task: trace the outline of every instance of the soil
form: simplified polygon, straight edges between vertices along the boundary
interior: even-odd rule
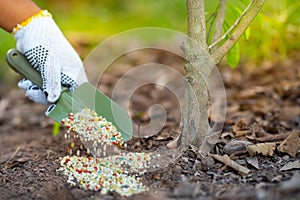
[[[265,199],[300,199],[300,170],[299,163],[300,155],[297,148],[295,157],[279,151],[278,147],[293,131],[299,133],[300,126],[300,60],[291,60],[279,63],[264,63],[257,67],[242,66],[234,70],[221,67],[226,89],[228,105],[225,126],[211,153],[221,156],[227,154],[235,162],[251,170],[249,174],[244,174],[209,156],[201,155],[193,145],[184,151],[180,157],[162,168],[148,172],[142,176],[142,182],[150,188],[148,192],[132,196],[127,199]],[[24,92],[18,89],[14,89],[5,94],[1,94],[0,105],[0,199],[6,200],[13,199],[124,199],[115,192],[105,195],[92,191],[85,191],[76,187],[69,187],[64,176],[55,171],[59,168],[58,158],[66,155],[69,142],[62,137],[66,129],[61,129],[60,134],[56,136],[52,136],[52,127],[53,121],[44,115],[45,107],[32,102],[24,96]],[[164,127],[157,135],[146,138],[134,138],[128,144],[128,150],[140,151],[147,150],[154,150],[165,146],[179,135],[178,109],[176,100],[167,92],[163,92],[152,85],[148,85],[139,89],[135,94],[131,113],[134,120],[139,123],[147,123],[149,119],[146,110],[152,102],[168,103],[168,120]],[[130,55],[117,65],[127,62],[127,68],[148,62],[146,55],[150,55],[152,61],[175,67],[182,66],[183,62],[165,52],[143,52]],[[124,71],[109,70],[103,78],[100,88],[109,95],[114,84]],[[276,148],[266,153],[258,153],[250,155],[244,144],[264,144],[274,142]],[[293,161],[295,166],[284,171],[280,168]],[[299,134],[291,145],[298,145]],[[238,144],[231,144],[236,140]]]

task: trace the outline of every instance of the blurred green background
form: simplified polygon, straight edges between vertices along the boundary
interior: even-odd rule
[[[37,0],[35,1],[42,9],[48,9],[53,15],[57,23],[72,44],[83,58],[95,46],[103,40],[112,35],[129,29],[148,26],[170,28],[185,33],[187,30],[187,15],[186,11],[185,0],[174,0],[170,1],[164,0],[159,1],[147,0],[142,1],[132,0],[100,0],[102,1],[90,0],[83,1],[73,0],[64,1],[58,0]],[[300,1],[284,0],[268,0],[264,7],[262,12],[251,26],[249,38],[243,37],[239,43],[241,55],[240,68],[246,61],[259,66],[260,63],[266,61],[281,61],[287,59],[295,59],[298,51],[300,50]],[[8,86],[15,81],[5,62],[5,55],[8,49],[15,46],[15,42],[13,38],[10,34],[0,30],[0,84]],[[250,0],[228,0],[225,29],[229,27],[231,23],[235,21],[240,12],[244,9],[246,4]],[[207,19],[208,32],[214,23],[218,1],[214,0],[206,0],[207,12]]]

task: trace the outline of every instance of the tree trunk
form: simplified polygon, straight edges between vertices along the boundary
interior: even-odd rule
[[[209,48],[207,44],[206,37],[205,12],[204,7],[204,0],[187,0],[188,26],[188,38],[183,50],[185,54],[187,62],[185,66],[186,74],[186,99],[183,117],[183,128],[180,140],[182,146],[185,147],[191,144],[199,148],[202,153],[208,153],[212,147],[208,140],[210,134],[213,134],[208,121],[208,101],[209,103],[208,84],[210,75],[215,66],[220,60],[232,47],[249,26],[261,9],[266,0],[252,0],[244,12],[232,27],[233,33],[230,35],[229,40],[225,41],[219,48],[215,47],[212,47],[212,55],[209,54]],[[225,0],[221,0],[222,6],[219,13],[223,15],[218,16],[220,23],[224,20],[224,10]],[[218,41],[217,38],[221,36],[218,33],[214,39],[215,43],[214,45],[218,45],[228,33],[224,35]],[[216,28],[222,27],[219,23]]]
[[[186,58],[188,62],[185,66],[186,74],[186,101],[184,110],[183,133],[182,144],[185,146],[191,144],[200,148],[205,154],[210,150],[209,145],[207,142],[207,135],[211,133],[209,124],[208,119],[208,107],[209,97],[207,87],[208,89],[208,78],[211,72],[215,65],[209,55],[207,51],[200,47],[201,46],[193,41],[194,40],[189,39],[188,40],[185,47],[185,52]]]

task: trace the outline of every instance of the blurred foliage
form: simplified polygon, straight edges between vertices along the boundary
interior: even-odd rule
[[[187,16],[185,2],[184,0],[160,1],[147,0],[143,1],[125,0],[100,0],[102,1],[90,0],[83,1],[73,0],[64,1],[58,0],[34,0],[42,9],[47,9],[53,14],[54,18],[59,26],[76,49],[79,42],[82,45],[89,51],[100,42],[110,36],[119,32],[134,28],[149,26],[170,28],[176,30],[186,33],[186,22]],[[266,60],[286,59],[290,52],[299,50],[300,46],[300,30],[299,26],[300,20],[300,1],[284,0],[269,0],[265,5],[262,12],[258,18],[240,41],[239,46],[232,49],[235,51],[241,51],[241,60],[256,63]],[[4,31],[0,30],[0,43],[1,47],[0,52],[0,74],[1,80],[8,75],[9,70],[5,66],[5,55],[7,50],[15,46],[14,40],[12,36]],[[246,6],[249,0],[228,0],[225,29],[231,25]],[[208,32],[213,30],[214,18],[216,14],[217,6],[217,1],[206,0],[207,12],[207,18]],[[233,56],[231,61],[234,63],[238,58]],[[82,55],[85,53],[78,52]]]
[[[289,58],[289,53],[300,50],[300,42],[298,39],[300,35],[300,1],[284,0],[268,0],[264,6],[261,13],[257,17],[253,24],[247,30],[245,34],[227,55],[227,63],[232,67],[236,67],[241,55],[242,62],[250,62],[253,64],[258,64],[264,61],[268,61],[270,60],[274,62],[283,60]],[[228,29],[241,14],[248,4],[249,4],[250,0],[227,0],[226,16],[224,28],[223,32],[225,33]],[[218,6],[215,1],[207,1],[207,15],[208,39],[210,42],[217,13]]]
[[[58,25],[65,34],[71,43],[75,46],[76,50],[82,51],[76,47],[79,43],[86,46],[89,51],[96,45],[103,40],[112,35],[129,29],[148,26],[163,27],[179,30],[186,32],[186,15],[185,2],[182,0],[172,0],[172,4],[170,1],[153,1],[149,0],[143,1],[125,0],[127,1],[119,0],[100,0],[102,1],[90,0],[83,1],[73,0],[64,1],[58,0],[50,0],[46,1],[42,0],[32,0],[43,9],[47,9],[53,14],[54,18]],[[7,70],[8,68],[5,62],[5,55],[8,49],[15,46],[15,42],[12,36],[4,31],[0,30],[0,43],[1,47],[0,52],[0,80],[6,79],[6,82],[10,81],[12,76],[10,76],[11,70]],[[82,55],[87,53],[78,52]]]
[[[268,60],[278,61],[279,60],[286,59],[289,55],[289,53],[300,50],[300,5],[300,1],[287,0],[283,0],[277,1],[267,1],[262,13],[261,13],[257,19],[257,23],[254,23],[251,29],[251,36],[247,42],[247,44],[244,43],[242,49],[242,54],[249,60],[257,61]]]

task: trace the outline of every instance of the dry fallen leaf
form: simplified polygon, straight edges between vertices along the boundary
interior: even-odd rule
[[[263,128],[263,127],[256,122],[254,123],[250,126],[250,130],[252,134],[259,138],[259,137],[263,137],[271,135],[272,134],[267,133]]]
[[[233,131],[234,132],[236,137],[240,137],[251,134],[251,131],[250,131],[246,121],[244,118],[241,118],[239,122],[238,120],[238,123],[237,123],[232,127]]]
[[[180,133],[177,137],[178,138],[176,138],[167,144],[167,148],[172,149],[176,149],[178,146],[179,139],[181,135]]]
[[[22,158],[6,162],[4,166],[4,169],[8,169],[17,167],[21,166],[26,163],[29,159],[24,157],[25,158]]]
[[[299,133],[294,130],[278,147],[277,150],[281,152],[289,154],[291,157],[295,157],[300,148],[300,142]]]
[[[221,132],[221,137],[220,135],[221,139],[225,140],[229,138],[232,139],[230,138],[234,138],[234,134],[231,132],[223,132],[222,134]]]
[[[256,157],[246,157],[246,159],[247,163],[251,165],[257,169],[259,169],[258,158]]]
[[[300,169],[300,160],[296,160],[298,161],[290,162],[289,162],[283,166],[280,170],[280,171],[284,171],[294,169]]]
[[[253,145],[248,145],[247,148],[248,153],[249,151],[250,156],[253,156],[257,154],[261,154],[267,156],[272,156],[274,153],[276,143],[272,143],[274,142],[270,143],[260,143]]]

